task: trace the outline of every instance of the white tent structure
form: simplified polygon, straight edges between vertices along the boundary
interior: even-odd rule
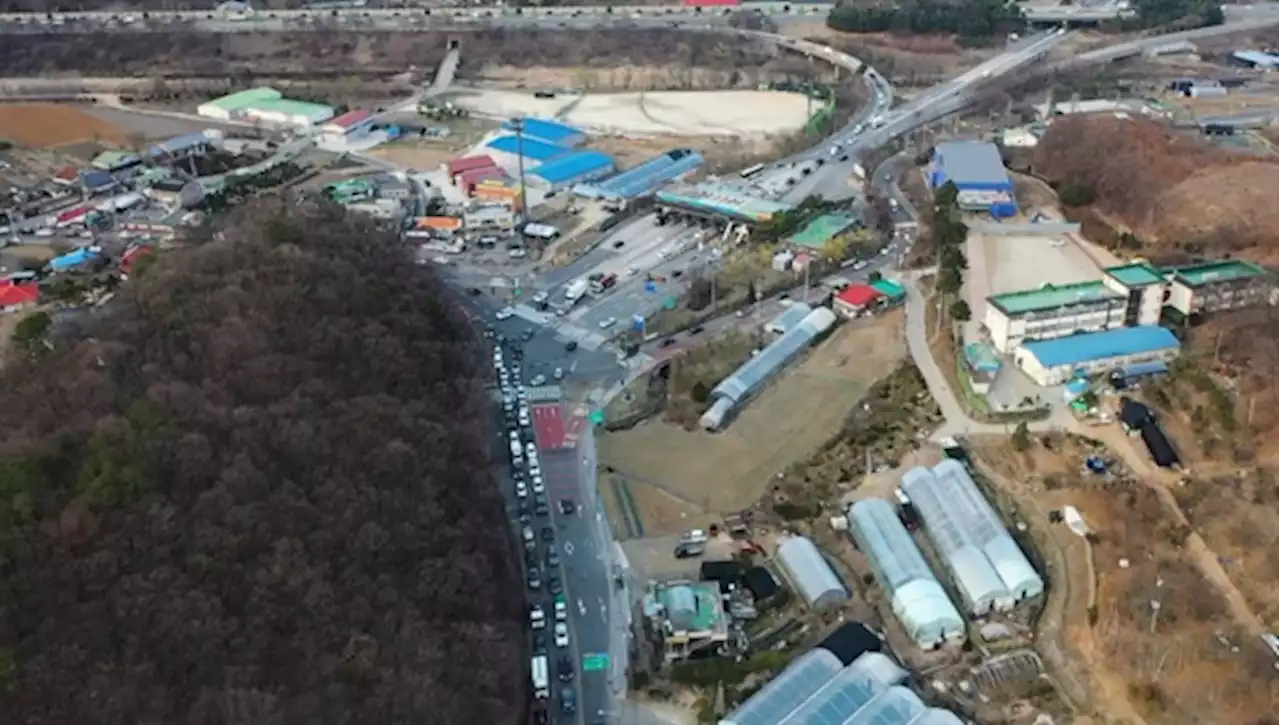
[[[966,624],[930,569],[922,554],[889,503],[878,499],[867,499],[856,503],[848,509],[850,532],[862,553],[867,557],[877,581],[889,596],[893,611],[912,640],[921,648],[933,648],[945,642],[962,642],[966,636]]]

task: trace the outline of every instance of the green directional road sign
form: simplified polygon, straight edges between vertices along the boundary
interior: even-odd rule
[[[583,671],[600,671],[609,669],[609,654],[597,653],[583,655]]]
[[[589,422],[593,425],[602,425],[605,421],[605,415],[603,411],[598,409],[590,412],[588,418]]]

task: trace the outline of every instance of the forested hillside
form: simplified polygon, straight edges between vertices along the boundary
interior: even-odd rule
[[[410,264],[396,240],[332,208],[306,209],[268,202],[245,209],[214,242],[169,254],[130,283],[89,339],[53,339],[0,376],[0,722],[28,725],[516,723],[523,713],[525,659],[519,577],[488,459],[490,434],[482,376],[488,370],[468,328],[427,269]]]

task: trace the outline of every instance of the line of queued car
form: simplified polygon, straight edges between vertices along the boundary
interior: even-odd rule
[[[534,437],[528,394],[522,382],[522,354],[518,349],[507,351],[500,345],[493,348],[493,362],[502,395],[503,414],[511,463],[511,474],[521,541],[525,554],[526,584],[529,591],[529,614],[533,655],[536,665],[539,658],[555,659],[557,679],[562,683],[558,696],[561,711],[568,716],[576,711],[576,695],[570,684],[576,675],[573,659],[569,655],[570,638],[567,603],[560,574],[561,559],[556,547],[556,534],[550,520],[550,507],[538,449]],[[539,683],[535,673],[534,694],[540,700],[550,699],[549,683]],[[576,504],[570,499],[562,499],[559,503],[560,514],[569,515],[576,511]],[[547,711],[540,707],[535,710],[535,722],[547,722]],[[557,655],[552,655],[550,645],[554,645]],[[552,640],[548,644],[548,628]]]

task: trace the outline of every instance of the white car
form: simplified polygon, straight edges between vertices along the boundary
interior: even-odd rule
[[[563,368],[558,367],[554,369],[553,376],[554,380],[562,380],[565,374]]]
[[[544,375],[539,374],[533,377],[530,381],[532,385],[536,386],[540,386],[546,384],[546,379]]]
[[[497,312],[495,316],[497,320],[505,320],[511,318],[514,314],[514,310],[510,307],[505,307]]]
[[[549,298],[549,294],[545,291],[540,291],[531,298],[533,303],[540,304],[546,302]]]
[[[526,453],[531,457],[536,457],[537,453],[537,449],[535,444],[532,440],[526,443]]]
[[[530,609],[530,623],[532,629],[541,629],[545,628],[546,620],[545,614],[541,606],[533,605]]]
[[[523,499],[528,497],[528,489],[526,485],[523,481],[517,481],[515,485],[515,493],[517,497]]]
[[[554,629],[554,640],[556,647],[565,648],[569,646],[569,634],[566,622],[556,622]]]
[[[543,479],[539,474],[531,474],[531,485],[535,494],[541,494],[545,493],[545,487]]]
[[[564,601],[557,599],[554,603],[554,614],[556,621],[561,622],[565,621],[567,618],[567,606]]]
[[[602,329],[607,329],[613,326],[617,321],[615,317],[610,317],[602,320],[597,325]]]
[[[539,464],[537,460],[530,461],[528,470],[531,477],[541,477],[541,470]]]

